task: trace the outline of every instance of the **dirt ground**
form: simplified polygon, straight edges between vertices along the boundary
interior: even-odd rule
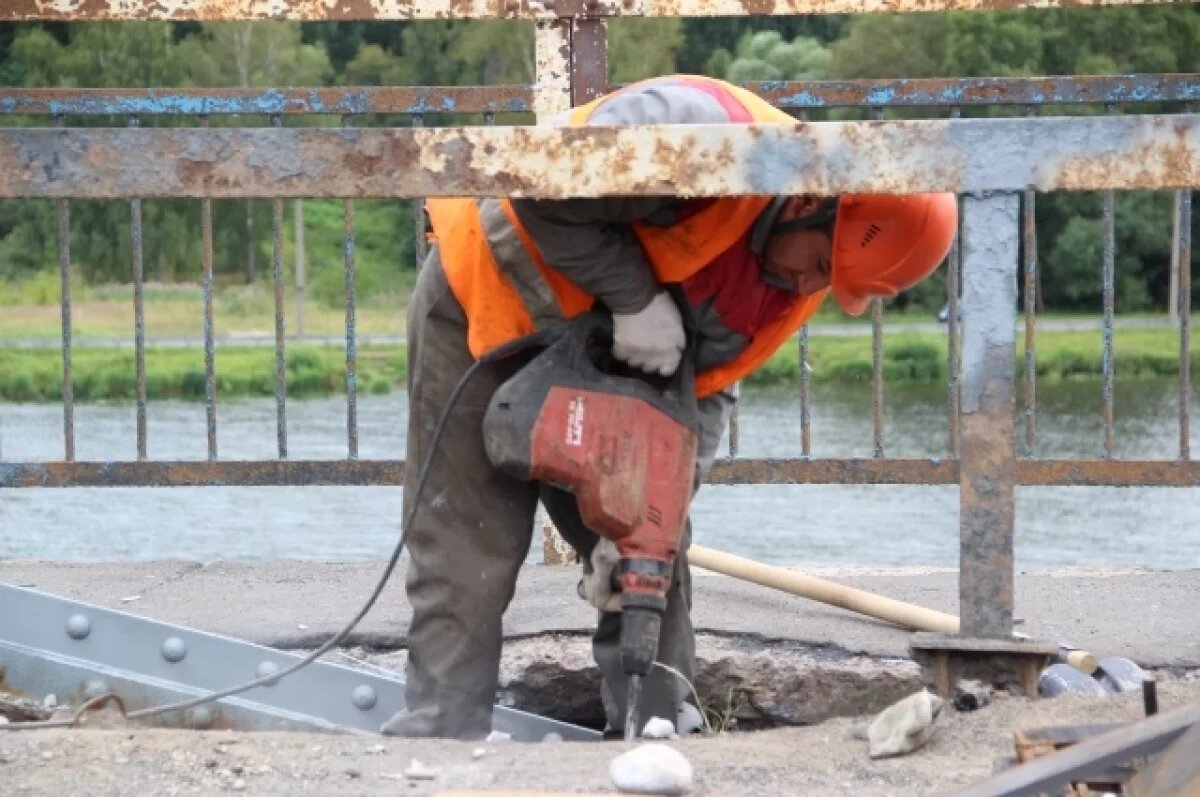
[[[428,740],[414,741],[358,736],[121,728],[0,732],[0,791],[7,795],[163,795],[243,792],[259,795],[434,795],[454,789],[497,790],[501,789],[614,793],[606,771],[610,760],[627,746],[623,743],[478,744]],[[1013,728],[1138,719],[1142,713],[1139,693],[1107,698],[1064,697],[1039,701],[1003,697],[977,713],[961,714],[947,708],[938,719],[938,731],[927,747],[908,757],[871,761],[864,743],[851,738],[853,719],[838,719],[814,726],[670,742],[689,758],[695,769],[695,795],[928,795],[949,792],[992,775],[999,759],[1011,754]],[[1158,687],[1162,711],[1200,700],[1200,679],[1165,681]],[[415,760],[437,772],[430,780],[409,779],[405,774]]]

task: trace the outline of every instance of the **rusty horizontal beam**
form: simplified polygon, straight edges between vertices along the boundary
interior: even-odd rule
[[[236,486],[396,486],[403,483],[405,462],[389,460],[319,460],[311,461],[208,461],[0,463],[0,488]],[[709,474],[708,483],[722,485],[781,484],[835,484],[956,485],[959,480],[959,462],[954,459],[830,459],[741,459],[716,461]],[[1015,481],[1022,486],[1107,486],[1200,487],[1200,461],[1166,460],[1017,460]]]
[[[916,121],[582,128],[522,127],[318,129],[305,128],[178,129],[110,128],[69,129],[27,128],[0,130],[0,197],[59,198],[182,197],[414,197],[478,195],[555,197],[620,195],[838,194],[848,192],[908,193],[930,191],[1157,189],[1200,187],[1200,115],[921,120]]]
[[[1111,104],[1200,101],[1200,74],[1141,74],[1108,76],[1055,76],[1041,77],[807,81],[764,81],[744,84],[746,88],[783,108],[810,109],[833,107],[909,107],[995,105]]]
[[[0,5],[0,21],[109,21],[132,20],[218,21],[287,19],[291,20],[324,21],[497,18],[546,18],[595,16],[689,17],[926,12],[962,10],[981,11],[1112,6],[1168,2],[1175,0],[5,0]]]
[[[532,104],[532,90],[528,85],[454,87],[450,86],[396,87],[173,89],[0,89],[0,114],[57,115],[112,115],[345,114],[501,113],[529,112]]]
[[[0,488],[44,487],[48,488],[75,487],[319,486],[403,485],[404,462],[388,460],[341,460],[279,461],[266,460],[221,462],[193,461],[131,462],[126,461],[92,462],[0,463]]]
[[[292,88],[146,89],[76,89],[0,88],[0,114],[57,115],[113,115],[338,114],[513,113],[531,112],[533,88],[523,85],[453,87],[449,86],[402,87],[384,86]],[[770,81],[745,83],[745,87],[783,108],[958,106],[981,105],[1127,104],[1200,101],[1200,75],[1186,73],[1095,76],[825,81]]]

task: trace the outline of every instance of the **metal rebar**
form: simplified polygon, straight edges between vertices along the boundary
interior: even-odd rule
[[[801,424],[801,452],[804,457],[811,457],[811,376],[809,364],[809,328],[806,323],[801,329],[799,335],[800,404]]]
[[[135,198],[130,200],[131,220],[131,251],[133,286],[135,361],[136,399],[136,444],[138,461],[147,460],[146,371],[145,362],[144,281],[144,261],[142,204],[140,199]],[[135,128],[140,126],[140,120],[135,116],[128,119],[128,126]]]
[[[282,460],[287,458],[286,395],[286,361],[283,256],[283,199],[276,198],[272,202],[273,260],[275,327],[275,348],[278,457]],[[271,114],[271,127],[281,127],[281,120],[279,114]]]
[[[353,460],[358,459],[357,386],[356,320],[355,241],[354,201],[346,198],[343,203],[344,225],[343,250],[344,258],[345,314],[345,366],[346,370],[348,459]],[[351,127],[351,117],[345,114],[341,121],[343,127]]]
[[[204,197],[201,201],[201,222],[203,277],[202,282],[204,341],[206,430],[207,434],[207,457],[209,461],[216,461],[218,453],[216,418],[216,392],[213,297],[213,247],[212,200]],[[209,127],[209,119],[206,115],[201,117],[201,126]]]
[[[947,364],[948,377],[947,385],[948,445],[949,456],[955,457],[959,456],[960,440],[960,408],[961,404],[960,387],[960,336],[959,299],[962,256],[961,235],[956,232],[947,260],[947,285],[948,339]],[[950,109],[950,118],[957,118],[961,117],[961,107],[955,106]],[[960,220],[962,215],[961,198],[957,198]]]
[[[62,364],[63,380],[62,387],[65,461],[72,462],[75,458],[74,413],[72,357],[72,316],[70,274],[70,209],[68,200],[62,199],[56,201],[57,219],[57,236],[61,290],[60,303],[62,339]],[[55,117],[55,127],[65,127],[65,119],[61,114]]]
[[[740,382],[735,382],[731,389],[734,401],[730,415],[729,426],[729,439],[728,458],[731,460],[737,458],[738,454],[740,439]]]
[[[878,458],[884,457],[883,363],[883,304],[881,299],[877,298],[871,301],[872,329],[873,383],[873,455]],[[883,120],[883,108],[877,107],[871,110],[871,120],[878,121]]]
[[[1024,191],[1022,203],[1023,226],[1025,344],[1024,349],[1025,373],[1024,395],[1025,403],[1024,411],[1026,455],[1032,457],[1036,452],[1036,340],[1037,240],[1035,212],[1036,208],[1036,192],[1031,188]],[[1036,115],[1036,108],[1030,105],[1025,112],[1029,116]]]
[[[427,247],[425,223],[425,203],[423,198],[418,197],[411,202],[413,221],[414,249],[417,270],[421,269],[427,254]],[[412,114],[411,125],[414,129],[424,127],[424,119],[422,114]]]
[[[1112,458],[1114,448],[1114,409],[1113,404],[1114,382],[1114,367],[1113,334],[1115,303],[1115,193],[1109,189],[1103,193],[1103,270],[1102,275],[1103,313],[1102,329],[1103,339],[1102,374],[1102,411],[1104,427],[1103,458]],[[1105,108],[1110,115],[1115,113],[1115,105],[1109,104]]]
[[[883,394],[883,356],[882,352],[883,340],[883,307],[881,299],[877,298],[871,301],[872,327],[873,385],[873,455],[878,458],[884,457],[883,427],[884,423]]]
[[[1178,308],[1180,345],[1179,380],[1180,459],[1190,459],[1190,338],[1192,229],[1191,224],[1193,196],[1191,190],[1185,190],[1180,193],[1179,214],[1178,262],[1179,266]],[[1194,109],[1190,103],[1185,106],[1185,112],[1191,113]]]

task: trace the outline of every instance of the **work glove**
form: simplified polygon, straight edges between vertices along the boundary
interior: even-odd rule
[[[614,339],[612,353],[615,358],[646,372],[669,376],[677,370],[686,342],[681,316],[673,299],[664,291],[660,291],[641,312],[627,314],[613,313]]]
[[[583,564],[584,574],[578,585],[578,594],[602,612],[621,612],[619,589],[614,589],[614,578],[620,557],[614,542],[602,537]]]

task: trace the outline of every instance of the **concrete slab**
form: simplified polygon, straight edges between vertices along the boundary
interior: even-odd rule
[[[0,561],[0,580],[255,642],[284,647],[311,647],[339,630],[367,598],[382,570],[382,564],[293,562],[211,563],[162,562],[95,564]],[[1067,642],[1101,655],[1122,655],[1149,667],[1200,667],[1200,612],[1196,608],[1200,571],[1168,572],[1083,570],[1017,575],[1017,616],[1025,619],[1017,629],[1036,638]],[[718,634],[743,634],[875,656],[907,657],[909,634],[879,621],[697,570],[694,617],[698,629]],[[506,636],[514,639],[549,632],[587,633],[593,625],[593,611],[576,596],[577,568],[527,565],[505,620]],[[957,602],[957,573],[951,570],[837,568],[804,572],[944,611],[955,612]],[[392,647],[403,645],[410,610],[403,594],[403,575],[399,567],[374,610],[363,621],[350,643]]]

